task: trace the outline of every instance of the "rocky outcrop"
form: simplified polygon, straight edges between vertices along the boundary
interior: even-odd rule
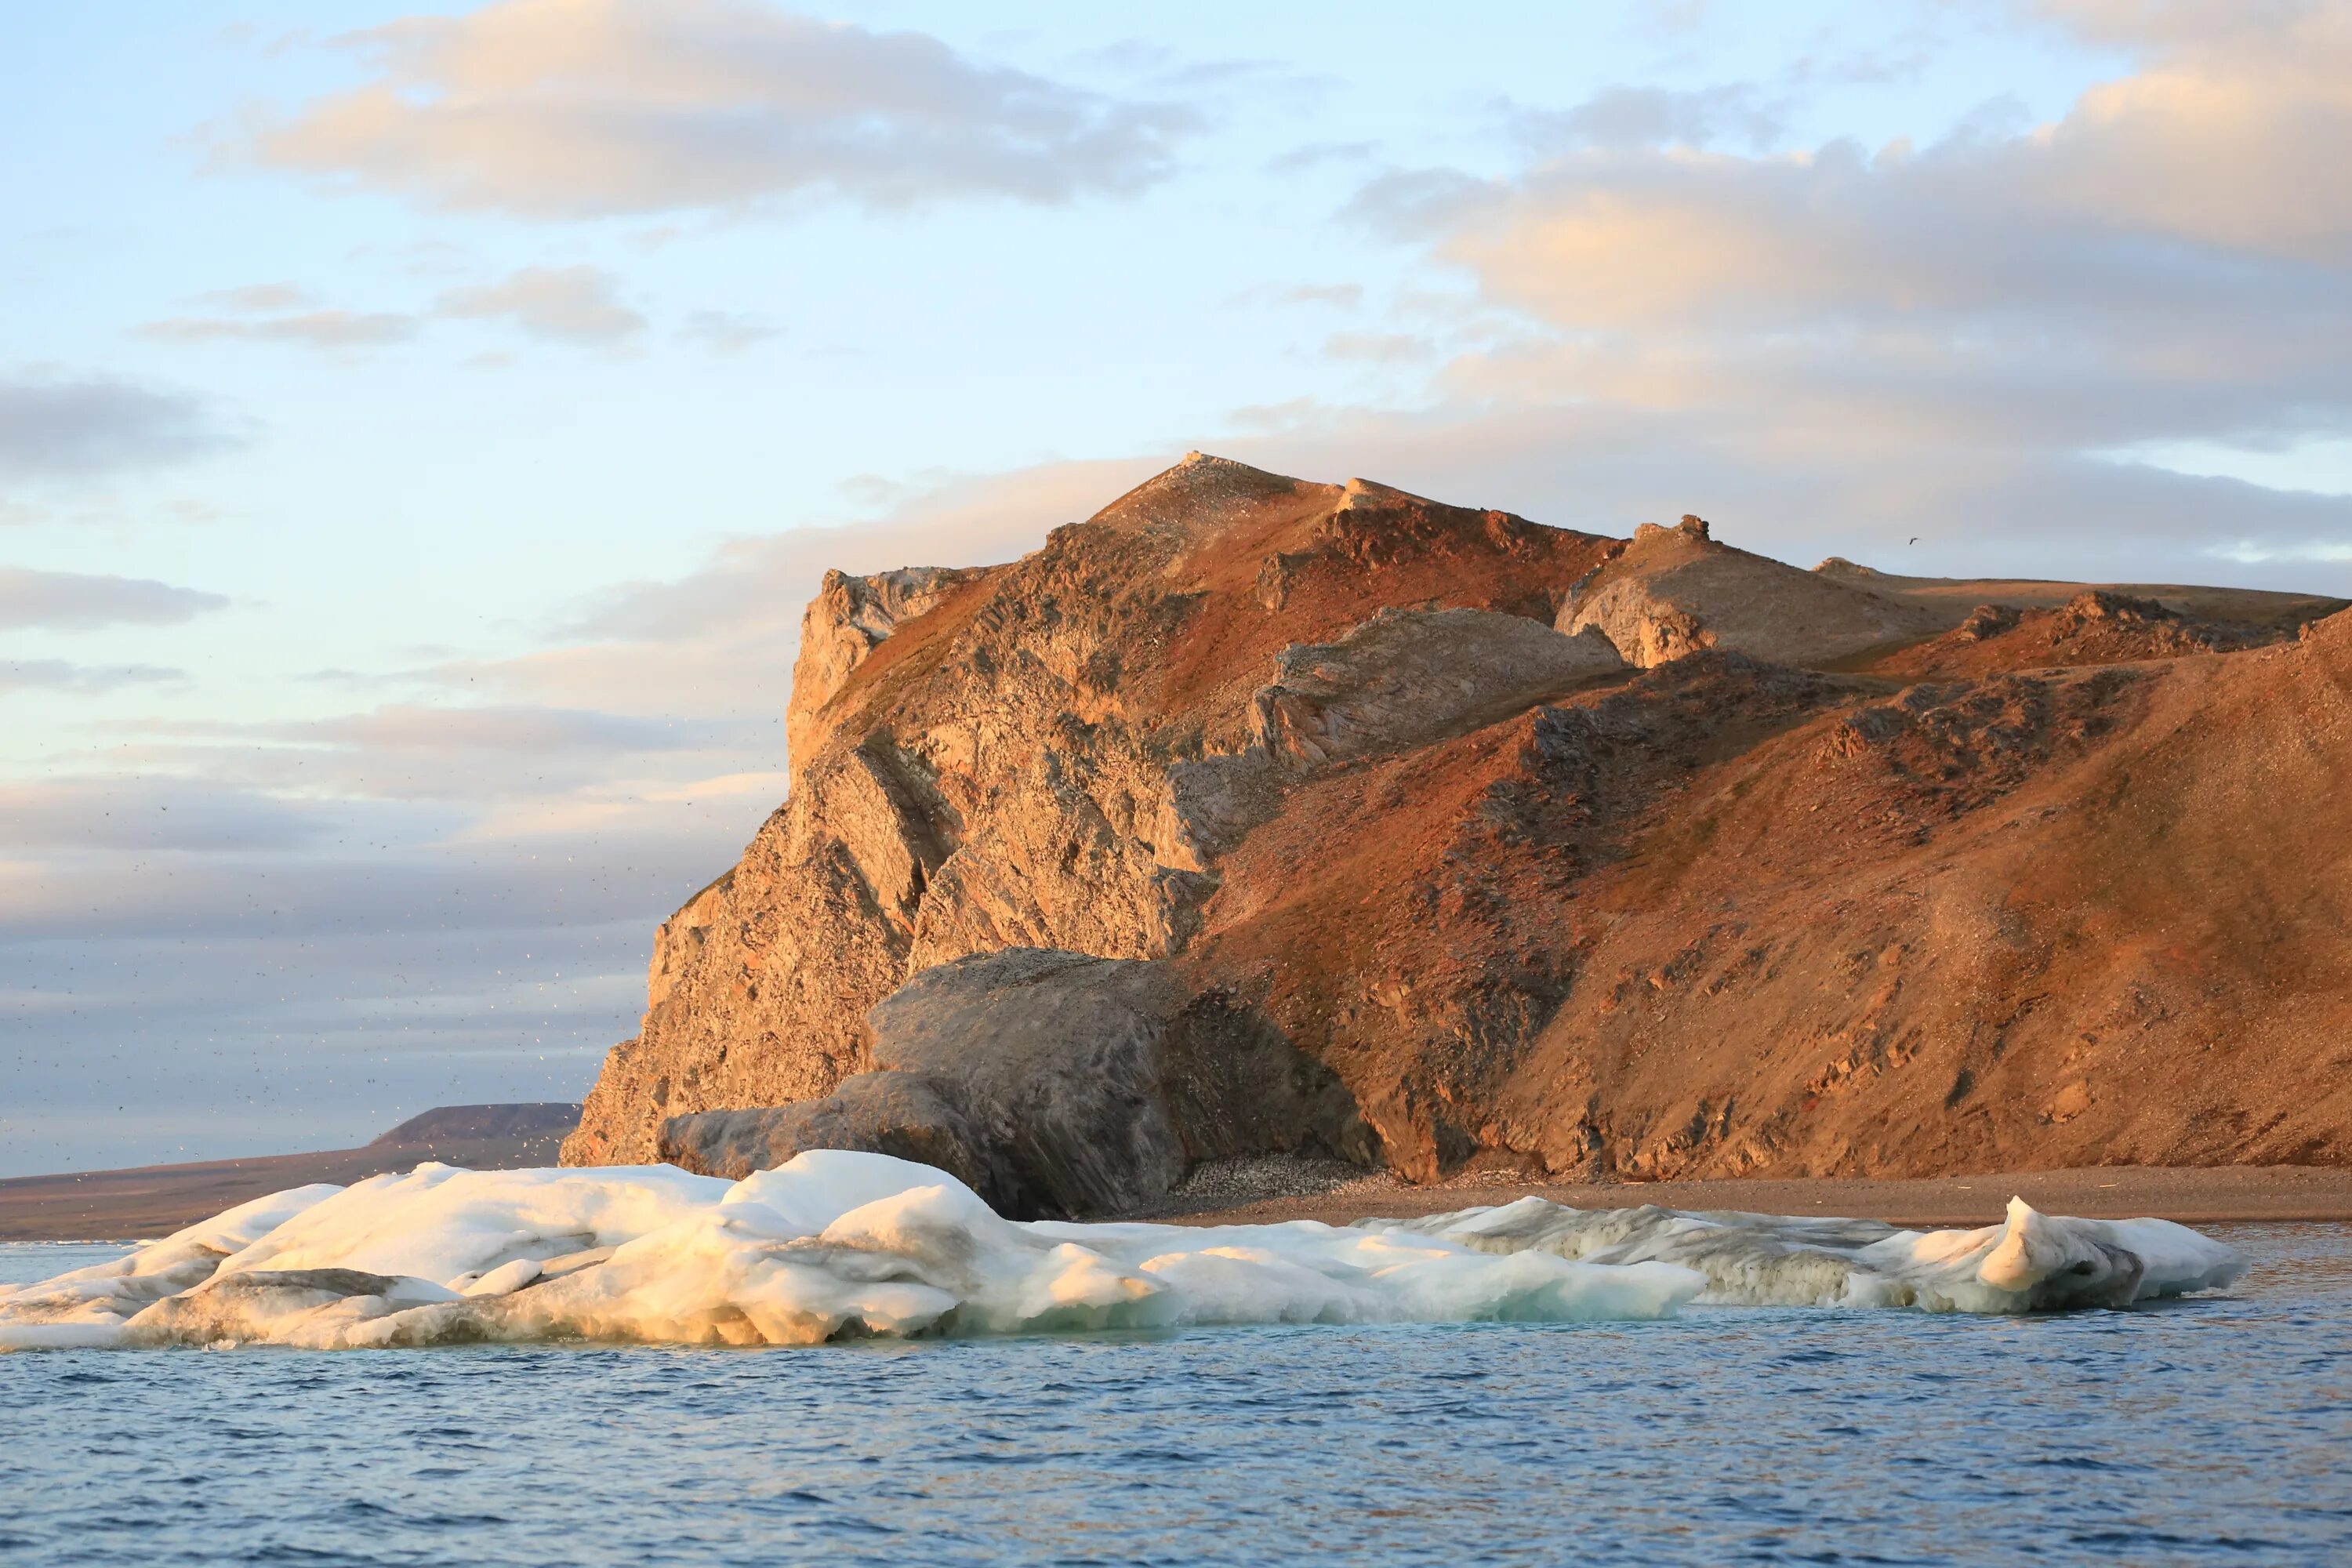
[[[2184,614],[2156,599],[2096,589],[2083,592],[2056,607],[2033,608],[2000,604],[1980,605],[1953,631],[1900,650],[1870,665],[1874,674],[1951,679],[2026,668],[2081,668],[2178,658],[2199,653],[2238,651],[2289,639],[2298,629],[2292,622],[2222,622]]]
[[[1169,964],[1018,948],[961,959],[921,972],[872,1011],[868,1056],[874,1069],[847,1079],[827,1097],[778,1108],[688,1114],[664,1123],[661,1156],[694,1171],[739,1177],[808,1149],[866,1149],[948,1169],[1012,1217],[1070,1217],[1129,1212],[1161,1199],[1195,1159],[1300,1150],[1366,1159],[1371,1147],[1352,1100],[1331,1073],[1214,996],[1195,997]]]
[[[1648,668],[1709,648],[1740,652],[1776,662],[1816,668],[1927,635],[1937,629],[1936,617],[1924,607],[1714,542],[1707,522],[1687,515],[1676,529],[1643,525],[1626,549],[1578,585],[1559,613],[1559,628],[1570,635],[1594,629],[1606,636],[1630,663]]]
[[[653,1159],[661,1123],[677,1114],[820,1099],[871,1062],[862,1020],[915,973],[966,955],[1028,946],[1137,960],[1169,958],[1193,942],[1220,880],[1213,860],[1277,805],[1279,789],[1255,741],[1255,698],[1291,644],[1335,645],[1383,609],[1472,610],[1520,617],[1542,636],[1562,594],[1612,543],[1496,512],[1447,507],[1375,484],[1310,485],[1197,453],[1016,563],[924,580],[941,591],[922,613],[881,622],[865,579],[831,579],[813,617],[856,658],[836,688],[795,689],[791,789],[734,869],[693,899],[657,932],[641,1034],[612,1052],[565,1158],[593,1164]],[[1259,581],[1275,565],[1285,587],[1271,609]]]
[[[1255,741],[1276,762],[1295,768],[1408,749],[1473,730],[1623,672],[1626,661],[1597,629],[1564,637],[1524,617],[1471,609],[1421,611],[1384,609],[1334,645],[1293,645],[1277,657],[1275,681],[1256,693]]]
[[[696,1173],[736,1179],[782,1164],[804,1150],[861,1150],[911,1160],[946,1171],[984,1196],[1003,1214],[1014,1194],[1008,1170],[975,1132],[960,1105],[932,1079],[918,1073],[868,1072],[847,1078],[827,1096],[784,1105],[697,1112],[671,1118],[660,1128],[658,1159]]]
[[[903,623],[919,618],[982,574],[949,568],[914,566],[859,577],[829,569],[824,576],[819,592],[803,615],[791,699],[785,712],[789,754],[798,756],[814,749],[821,734],[822,712],[859,665]]]
[[[644,1027],[608,1059],[566,1161],[676,1160],[733,1172],[812,1146],[920,1150],[1017,1213],[1104,1213],[1150,1203],[1189,1163],[1226,1153],[1305,1148],[1428,1177],[1470,1166],[1582,1176],[1910,1173],[2081,1163],[2352,1160],[2351,942],[2352,622],[2337,601],[2239,590],[1905,579],[1832,561],[1810,574],[1719,543],[1696,519],[1618,542],[1370,485],[1309,485],[1196,454],[1019,562],[937,579],[884,616],[843,579],[823,620],[857,657],[797,692],[791,791],[734,869],[681,908],[656,937]]]

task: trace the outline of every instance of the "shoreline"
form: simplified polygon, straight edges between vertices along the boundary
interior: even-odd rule
[[[2352,1168],[2307,1166],[2144,1167],[2113,1166],[1916,1178],[1768,1178],[1605,1184],[1465,1182],[1416,1186],[1361,1182],[1323,1194],[1289,1195],[1152,1216],[1166,1223],[1196,1226],[1272,1223],[1305,1219],[1338,1225],[1371,1217],[1408,1218],[1536,1196],[1578,1208],[1616,1208],[1651,1205],[1677,1209],[1874,1218],[1907,1227],[1980,1226],[2000,1222],[2011,1196],[2020,1196],[2042,1213],[2101,1219],[2160,1217],[2184,1224],[2352,1221]]]
[[[555,1163],[562,1135],[540,1134],[520,1137],[458,1138],[131,1168],[0,1178],[0,1243],[158,1238],[262,1195],[319,1182],[346,1185],[375,1174],[407,1171],[430,1159],[485,1170]]]
[[[1239,1192],[1178,1201],[1151,1212],[1111,1217],[1196,1226],[1315,1220],[1338,1226],[1374,1217],[1408,1218],[1537,1196],[1582,1209],[1654,1205],[1678,1209],[1873,1218],[1912,1228],[1978,1226],[1998,1223],[2013,1194],[2044,1213],[2088,1218],[2161,1217],[2189,1225],[2274,1222],[2352,1223],[2352,1168],[2307,1166],[2137,1167],[2115,1166],[1917,1178],[1760,1178],[1647,1183],[1523,1183],[1473,1177],[1412,1186],[1380,1173],[1305,1184],[1241,1202]],[[161,1237],[268,1191],[320,1180],[345,1183],[436,1157],[485,1169],[527,1162],[539,1150],[503,1140],[435,1148],[373,1149],[205,1163],[194,1165],[0,1180],[0,1243],[114,1241]]]

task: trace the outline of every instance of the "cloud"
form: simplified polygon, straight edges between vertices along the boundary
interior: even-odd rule
[[[735,353],[780,335],[782,330],[757,315],[704,309],[691,313],[678,330],[680,338],[718,353]]]
[[[89,666],[58,659],[32,659],[0,662],[0,695],[29,690],[45,690],[81,694],[95,694],[132,685],[163,683],[184,679],[184,672],[175,668],[138,664],[109,666]]]
[[[1758,148],[1771,143],[1786,130],[1785,108],[1770,101],[1752,84],[1736,83],[1686,90],[1619,85],[1611,87],[1565,111],[1517,110],[1512,117],[1514,128],[1524,141],[1547,152],[1578,145],[1617,149],[1676,144],[1699,148],[1719,141],[1738,141]]]
[[[559,268],[533,267],[517,270],[498,284],[454,289],[442,294],[436,309],[440,315],[467,319],[507,321],[532,338],[585,346],[609,345],[626,339],[646,327],[646,318],[617,301],[617,279],[602,268],[583,265]]]
[[[1276,306],[1318,306],[1354,311],[1363,304],[1364,289],[1359,283],[1336,284],[1261,285],[1242,291],[1234,297],[1234,303],[1247,305],[1262,304]]]
[[[1421,414],[1402,420],[1310,407],[1269,428],[1266,439],[1329,451],[1347,431],[1370,442],[1460,441],[1482,450],[1495,479],[1517,471],[1578,510],[1611,500],[1640,517],[1747,514],[1766,548],[1911,537],[1986,570],[2023,554],[2051,570],[2145,579],[2152,571],[2246,578],[2246,563],[2302,563],[2272,578],[2286,585],[2344,584],[2352,517],[2342,497],[2297,496],[2114,458],[2173,445],[2289,451],[2352,422],[2352,180],[2332,151],[2352,137],[2352,14],[2340,7],[2116,4],[2053,7],[2129,51],[2136,64],[2043,125],[1977,115],[1939,142],[1741,153],[1706,145],[1687,98],[1595,100],[1559,119],[1584,131],[1501,179],[1442,169],[1394,171],[1366,184],[1349,214],[1470,281],[1489,321],[1455,332]]]
[[[1360,163],[1372,160],[1378,150],[1378,143],[1361,141],[1344,142],[1316,142],[1291,149],[1266,161],[1263,166],[1265,173],[1280,175],[1295,174],[1333,163]]]
[[[864,574],[909,564],[973,565],[1009,560],[1038,546],[1054,527],[1086,517],[1168,462],[1154,457],[1052,463],[1001,474],[937,474],[925,485],[890,497],[877,513],[845,526],[804,528],[730,541],[697,569],[675,579],[619,584],[590,598],[550,633],[549,647],[513,658],[450,661],[421,673],[445,688],[522,705],[587,706],[661,720],[690,719],[703,726],[710,750],[673,754],[674,762],[701,765],[700,779],[719,773],[751,774],[780,770],[786,764],[781,719],[788,700],[801,616],[828,568]],[[759,809],[746,805],[740,820],[754,822]]]
[[[416,752],[448,755],[486,752],[517,752],[538,756],[582,751],[607,755],[618,752],[677,750],[707,742],[707,731],[690,721],[667,721],[595,711],[540,707],[443,707],[403,703],[343,717],[254,727],[255,731],[282,741],[334,745],[381,752]]]
[[[267,312],[297,310],[315,302],[309,291],[291,282],[275,282],[240,286],[208,291],[194,296],[194,302],[219,310],[240,312]]]
[[[320,802],[287,800],[189,779],[99,774],[62,779],[0,783],[0,816],[10,823],[9,839],[16,851],[58,848],[159,850],[213,852],[292,848],[316,841],[329,831],[330,813]]]
[[[1331,360],[1377,365],[1390,365],[1424,361],[1431,356],[1433,346],[1427,339],[1413,334],[1351,331],[1328,334],[1322,344],[1322,353]]]
[[[928,488],[899,500],[887,515],[848,527],[800,529],[737,540],[723,545],[704,567],[677,580],[619,584],[599,596],[568,629],[579,640],[685,640],[721,630],[797,635],[801,608],[814,596],[826,568],[865,574],[911,564],[971,565],[1008,560],[1036,547],[1054,527],[1088,516],[1165,463],[1145,458],[1053,463],[1006,473],[940,475]]]
[[[174,625],[226,606],[231,602],[224,595],[145,579],[41,571],[21,568],[0,568],[0,632],[35,628],[78,630],[121,625]]]
[[[72,479],[157,466],[193,458],[231,444],[200,400],[102,376],[69,376],[35,372],[0,376],[0,478]]]
[[[491,211],[530,219],[572,219],[749,205],[803,194],[828,194],[877,208],[974,195],[1055,204],[1092,193],[1130,191],[1161,178],[1192,113],[1165,103],[1120,101],[1038,76],[978,63],[925,35],[828,23],[747,0],[506,0],[457,17],[415,16],[338,39],[370,73],[361,85],[226,133],[228,155],[449,210]]]
[[[697,776],[739,763],[742,726],[705,716],[641,715],[550,703],[441,704],[394,703],[368,710],[312,719],[257,722],[152,718],[108,721],[96,727],[109,739],[104,755],[114,767],[205,779],[247,790],[321,795],[341,800],[447,805],[466,813],[511,809],[519,803],[561,816],[578,798],[633,798],[648,781]]]
[[[2090,216],[2197,243],[2337,268],[2352,260],[2352,179],[2347,178],[2341,150],[2352,137],[2352,9],[2326,0],[2269,0],[2263,4],[2227,4],[2210,0],[2056,0],[2043,9],[2092,37],[2133,47],[2143,58],[2138,72],[2091,89],[2063,121],[2041,129],[2007,165],[2034,208]]]
[[[393,312],[362,312],[328,309],[253,320],[219,317],[173,318],[142,324],[138,330],[142,336],[163,342],[188,343],[236,341],[293,343],[314,348],[333,350],[382,346],[414,338],[420,325],[414,316]]]

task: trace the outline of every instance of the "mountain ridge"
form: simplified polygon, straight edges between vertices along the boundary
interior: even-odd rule
[[[2340,711],[2352,679],[2352,622],[2340,601],[2258,591],[1903,578],[1832,561],[1811,574],[1722,543],[1698,518],[1613,541],[1358,481],[1316,485],[1195,453],[1014,563],[825,579],[791,702],[792,784],[741,861],[662,926],[642,1032],[610,1056],[565,1161],[742,1164],[828,1138],[859,1146],[946,1135],[1034,1213],[1150,1198],[1054,1187],[1068,1152],[1018,1147],[1032,1123],[1140,1140],[1160,1176],[1205,1157],[1297,1151],[1378,1161],[1417,1181],[1475,1167],[1539,1176],[1923,1175],[1962,1165],[2347,1160],[2352,1110],[2323,1056],[2346,959],[2336,882],[2352,830],[2326,782],[2352,752]],[[943,964],[1028,950],[1154,966],[1114,1032],[1132,1048],[1114,1073],[1081,1029],[1031,1044],[1062,1099],[1020,1110],[990,1089],[984,1044],[924,1055],[924,1095],[902,1095],[883,1003]],[[1299,1119],[1257,1118],[1238,1147],[1220,1075],[1298,1084]],[[982,964],[927,1004],[1003,1016],[1005,977]],[[2300,815],[2306,842],[2293,850],[2246,804],[2264,792]],[[1362,1127],[1332,1119],[1318,1074],[1344,1087]],[[2149,841],[2144,814],[2164,814],[2179,871]]]

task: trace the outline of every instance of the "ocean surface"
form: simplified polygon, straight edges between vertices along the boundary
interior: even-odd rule
[[[749,1351],[524,1347],[333,1353],[279,1351],[0,1353],[0,1563],[267,1564],[1093,1563],[2352,1563],[2352,1226],[2208,1226],[2249,1254],[2253,1270],[2228,1294],[2127,1311],[2013,1320],[1780,1309],[1693,1309],[1665,1323],[1227,1330]],[[119,1248],[0,1245],[0,1280],[40,1279]]]

